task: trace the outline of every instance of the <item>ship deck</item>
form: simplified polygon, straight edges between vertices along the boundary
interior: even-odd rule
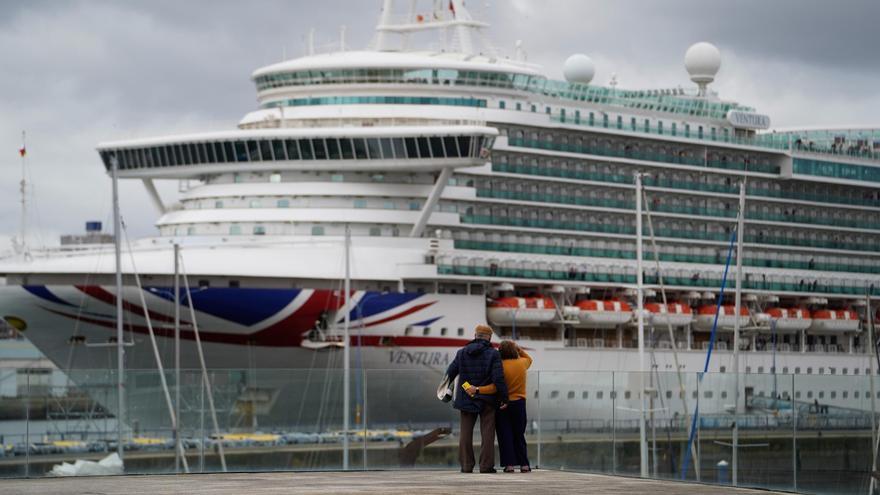
[[[421,494],[472,493],[476,490],[484,489],[493,493],[518,494],[551,493],[560,494],[576,493],[613,494],[651,493],[655,495],[674,494],[761,494],[784,493],[696,484],[546,470],[539,470],[529,474],[464,474],[446,471],[397,471],[281,473],[251,473],[217,474],[27,479],[0,481],[0,492],[11,495],[102,493],[107,494],[145,494],[186,493],[190,495],[208,494],[215,495],[249,493],[256,495],[274,493],[299,494]]]

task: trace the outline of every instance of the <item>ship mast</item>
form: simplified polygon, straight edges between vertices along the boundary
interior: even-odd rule
[[[21,208],[20,229],[19,237],[13,246],[16,252],[23,254],[26,259],[30,259],[30,254],[28,248],[26,238],[26,231],[27,221],[26,206],[27,200],[26,196],[27,192],[26,171],[26,132],[22,129],[22,142],[20,150],[21,168],[20,195]]]
[[[118,158],[114,155],[110,158],[112,179],[112,195],[114,230],[115,276],[116,310],[117,366],[117,411],[116,415],[117,431],[117,453],[120,459],[123,460],[124,452],[122,437],[122,426],[124,415],[124,366],[123,362],[124,351],[122,287],[121,248],[121,224],[119,206],[118,183]]]

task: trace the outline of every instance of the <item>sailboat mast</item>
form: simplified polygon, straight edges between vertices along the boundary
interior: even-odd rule
[[[732,436],[732,449],[731,478],[733,486],[737,486],[738,480],[738,419],[740,411],[739,358],[740,323],[742,281],[742,261],[743,257],[744,229],[746,179],[744,178],[740,185],[739,206],[739,213],[736,233],[737,239],[735,294],[733,352],[734,390],[734,422]]]
[[[350,342],[349,330],[350,324],[350,312],[348,308],[350,293],[350,254],[351,238],[350,225],[345,225],[345,246],[344,250],[345,262],[345,271],[344,292],[342,304],[342,308],[344,313],[343,334],[344,341],[343,352],[344,365],[343,366],[343,384],[344,394],[343,405],[344,409],[343,414],[343,470],[349,470],[349,452],[350,442],[349,438],[350,418]]]
[[[118,184],[118,160],[115,155],[111,157],[112,195],[114,231],[115,275],[116,309],[117,369],[117,411],[116,415],[117,431],[117,455],[123,460],[124,451],[122,439],[122,426],[124,415],[124,353],[122,285],[121,250],[121,221],[119,207]]]

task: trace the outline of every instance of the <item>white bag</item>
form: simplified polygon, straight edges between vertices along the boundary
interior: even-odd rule
[[[455,382],[450,379],[448,375],[444,375],[443,379],[437,389],[437,399],[445,403],[449,402],[453,399],[454,389]]]

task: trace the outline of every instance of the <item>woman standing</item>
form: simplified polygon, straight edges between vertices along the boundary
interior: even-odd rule
[[[501,355],[505,381],[507,385],[509,400],[505,407],[499,410],[496,419],[496,429],[502,466],[504,466],[504,472],[514,472],[514,466],[519,466],[522,473],[531,472],[528,458],[525,431],[527,425],[526,406],[526,389],[527,371],[532,363],[532,358],[513,341],[506,340],[501,342],[499,349]]]

